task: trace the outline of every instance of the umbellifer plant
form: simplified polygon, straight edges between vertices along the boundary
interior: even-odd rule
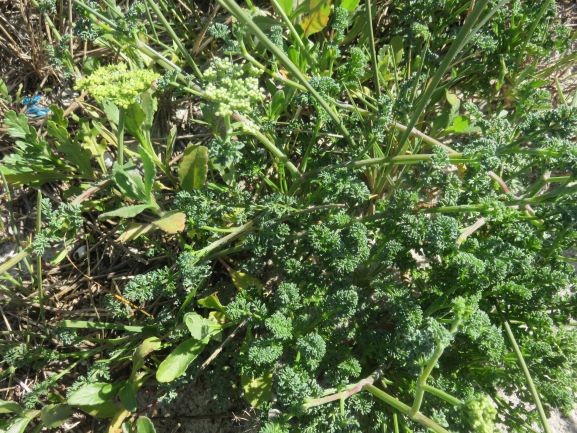
[[[166,139],[163,162],[155,152],[129,152],[132,178],[119,177],[99,198],[84,203],[84,213],[120,216],[106,207],[121,202],[122,218],[138,220],[107,227],[118,231],[118,241],[143,250],[159,264],[123,281],[118,291],[102,297],[109,321],[75,320],[58,322],[59,350],[92,362],[67,390],[65,401],[51,394],[46,400],[64,412],[74,407],[99,418],[111,418],[109,431],[150,431],[149,406],[136,399],[142,387],[154,393],[162,404],[171,404],[184,385],[205,374],[218,406],[240,408],[239,398],[255,409],[254,430],[262,433],[319,432],[552,432],[546,420],[552,409],[573,410],[577,388],[576,280],[570,253],[575,243],[577,110],[560,88],[555,98],[537,64],[568,43],[562,39],[543,46],[544,34],[567,35],[553,21],[551,2],[463,1],[392,2],[385,5],[346,0],[297,2],[273,0],[268,14],[249,1],[244,9],[234,0],[218,0],[226,14],[206,28],[211,40],[192,45],[212,48],[203,65],[178,36],[176,26],[186,22],[175,8],[168,20],[157,5],[149,4],[158,21],[149,13],[150,37],[122,53],[135,64],[154,61],[166,71],[163,86],[168,95],[199,106],[192,137],[201,137],[173,159],[176,138]],[[141,95],[157,74],[131,71],[144,85],[125,102],[123,93],[108,92],[100,71],[96,89],[88,78],[79,84],[107,111],[107,99],[122,109],[151,102]],[[108,47],[123,15],[117,8],[97,9],[92,2],[74,0],[103,31],[99,41]],[[155,206],[129,204],[142,198],[126,193],[141,177]],[[12,345],[4,361],[24,369],[26,347]],[[8,405],[17,415],[8,425],[27,425],[39,413]],[[167,227],[166,215],[187,218],[177,230]],[[375,17],[387,17],[393,27],[373,28]],[[152,222],[149,210],[171,209]],[[36,394],[42,396],[58,384],[55,378]],[[50,358],[43,352],[36,357],[49,364]],[[444,23],[440,29],[426,11]],[[80,367],[71,362],[63,374]],[[30,410],[41,401],[28,399]],[[146,110],[151,128],[153,108]]]

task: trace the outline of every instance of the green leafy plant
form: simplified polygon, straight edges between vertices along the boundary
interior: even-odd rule
[[[115,58],[99,61],[89,56],[74,86],[84,92],[77,115],[55,107],[45,125],[32,126],[25,116],[8,110],[3,124],[15,145],[2,161],[0,172],[9,188],[43,187],[64,202],[55,210],[47,206],[37,213],[36,235],[19,256],[0,266],[2,274],[35,252],[33,294],[26,298],[9,289],[11,303],[37,308],[40,327],[3,342],[1,380],[47,368],[58,370],[22,399],[0,402],[4,427],[16,432],[59,426],[77,410],[103,421],[111,432],[153,432],[152,406],[170,405],[202,376],[210,387],[206,410],[253,410],[250,428],[261,433],[328,432],[551,432],[547,418],[552,410],[573,411],[577,389],[577,348],[574,262],[577,110],[553,75],[571,64],[569,31],[556,21],[554,2],[465,0],[387,2],[275,0],[268,4],[219,0],[217,9],[168,0],[137,2],[126,8],[113,2],[74,1],[85,30],[77,35]],[[43,283],[43,253],[65,240],[60,256],[91,285],[84,309],[73,307],[71,319],[62,319]],[[80,242],[90,244],[86,258],[67,257]],[[105,155],[116,154],[116,163],[106,163]],[[98,320],[86,313],[96,308]]]

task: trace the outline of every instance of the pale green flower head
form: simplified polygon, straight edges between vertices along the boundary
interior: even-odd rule
[[[241,112],[247,112],[252,110],[253,106],[263,100],[264,96],[259,87],[255,69],[247,72],[243,66],[236,64],[227,59],[215,58],[212,62],[210,67],[204,72],[203,76],[207,84],[205,88],[205,93],[216,105],[215,115],[224,117],[231,115],[234,111]]]
[[[476,433],[496,433],[498,432],[495,427],[495,420],[497,415],[497,411],[491,399],[485,395],[481,395],[469,400],[466,404],[470,424],[473,430],[472,431]]]
[[[90,75],[78,80],[75,87],[80,90],[86,90],[94,99],[100,103],[104,100],[109,100],[121,108],[127,108],[136,101],[137,96],[150,88],[154,80],[160,79],[160,75],[150,70],[143,69],[127,70],[126,64],[119,64],[100,67]]]

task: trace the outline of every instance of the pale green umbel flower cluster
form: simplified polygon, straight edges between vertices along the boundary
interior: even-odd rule
[[[262,101],[264,96],[259,87],[257,75],[258,71],[254,69],[247,71],[241,65],[235,64],[231,61],[227,59],[215,58],[212,62],[210,67],[204,72],[203,76],[207,84],[205,88],[205,93],[209,99],[215,103],[216,107],[215,113],[217,116],[228,117],[234,112],[247,112],[252,110],[253,105]]]
[[[160,78],[160,75],[150,70],[142,69],[128,70],[126,64],[116,64],[97,68],[92,74],[77,81],[76,88],[80,90],[86,90],[96,101],[100,103],[104,100],[108,100],[112,102],[120,108],[127,108],[136,101],[136,97],[150,88],[154,80]]]
[[[495,420],[497,415],[497,411],[491,399],[487,396],[484,395],[468,401],[466,405],[469,410],[469,415],[471,426],[473,427],[473,431],[481,433],[499,433],[495,428]]]

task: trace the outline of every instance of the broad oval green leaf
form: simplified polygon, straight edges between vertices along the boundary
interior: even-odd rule
[[[154,184],[154,179],[156,175],[156,168],[153,159],[148,150],[143,147],[144,146],[139,146],[138,151],[143,165],[145,193],[149,196],[151,195]]]
[[[142,416],[140,417],[139,417],[136,423],[136,433],[156,433],[156,431],[153,423],[148,417]]]
[[[208,171],[208,148],[205,146],[195,145],[189,144],[187,148],[185,149],[183,157],[179,165],[178,172],[178,176],[180,184],[183,190],[190,191],[201,188],[205,184]]]
[[[179,344],[160,364],[156,373],[156,378],[158,382],[165,383],[170,382],[181,376],[192,362],[196,359],[208,343],[209,339],[202,340],[198,340],[194,338],[190,338]]]
[[[66,402],[71,406],[77,407],[90,415],[99,418],[106,418],[114,416],[118,409],[118,407],[113,400],[118,390],[119,384],[99,383],[92,383],[83,386],[72,393]]]
[[[32,419],[31,417],[18,417],[10,420],[3,426],[0,425],[1,431],[4,433],[24,433],[28,425]]]
[[[41,411],[41,417],[43,424],[47,427],[51,428],[55,428],[60,426],[73,415],[73,412],[69,405],[63,404],[51,404],[43,407]]]
[[[205,318],[198,314],[193,312],[191,312],[184,315],[184,322],[189,330],[192,337],[198,340],[204,340],[217,333],[222,329],[221,325],[215,321],[209,318]]]
[[[0,400],[0,414],[11,413],[19,413],[23,410],[22,409],[17,403],[12,401]],[[2,273],[0,270],[0,274]]]
[[[113,167],[113,178],[116,184],[116,185],[125,196],[134,200],[142,202],[150,202],[150,195],[146,192],[146,188],[142,177],[138,171],[133,168],[131,169],[126,169],[116,163]]]
[[[119,242],[125,243],[134,240],[143,235],[151,231],[156,228],[152,224],[144,223],[130,223],[127,228],[118,238]]]
[[[138,410],[137,397],[137,391],[135,383],[131,381],[129,381],[120,389],[118,394],[121,402],[124,407],[127,410],[131,412],[135,412]]]
[[[118,125],[119,121],[119,108],[111,101],[107,99],[106,99],[102,101],[102,107],[107,119],[112,123],[116,125]]]
[[[261,376],[255,378],[250,375],[241,375],[241,382],[243,389],[245,398],[253,408],[258,408],[264,403],[271,400],[272,396],[272,373],[268,372]]]

